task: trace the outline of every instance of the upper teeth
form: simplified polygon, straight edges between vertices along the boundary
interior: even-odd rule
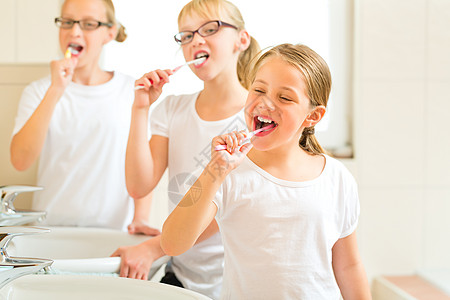
[[[196,54],[195,59],[197,59],[203,57],[208,57],[209,56],[206,52],[203,52]]]
[[[257,119],[261,122],[268,123],[272,123],[273,121],[269,119],[266,119],[260,116],[258,116]]]

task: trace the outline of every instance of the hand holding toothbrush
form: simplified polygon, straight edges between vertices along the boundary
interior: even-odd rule
[[[172,69],[160,70],[159,69],[145,74],[139,79],[135,81],[135,100],[133,104],[135,108],[142,108],[147,109],[158,99],[162,92],[162,89],[165,84],[169,82],[169,78],[173,73]]]
[[[51,85],[55,88],[59,89],[64,90],[71,80],[78,61],[77,57],[72,57],[72,51],[69,46],[66,51],[63,59],[59,60],[51,61],[50,65],[51,71]]]
[[[211,160],[208,165],[207,168],[216,175],[225,176],[232,170],[241,164],[241,163],[253,145],[244,141],[249,140],[250,133],[244,130],[238,132],[236,131],[215,137],[212,142]],[[221,150],[227,150],[225,151],[219,151]]]

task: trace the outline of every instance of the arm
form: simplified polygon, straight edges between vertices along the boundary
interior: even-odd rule
[[[164,223],[161,238],[161,246],[164,252],[172,256],[180,255],[192,247],[196,242],[201,240],[201,235],[209,226],[217,226],[214,222],[214,217],[217,211],[217,207],[212,201],[216,193],[229,172],[239,165],[251,148],[251,144],[247,144],[243,146],[239,146],[239,140],[245,138],[245,133],[233,133],[217,137],[213,140],[212,147],[212,158],[198,179],[186,194]],[[226,150],[218,151],[214,151],[215,146],[227,144],[230,152]]]
[[[143,234],[151,236],[160,235],[160,230],[156,229],[149,226],[148,223],[150,216],[150,212],[153,195],[152,192],[144,197],[138,199],[134,199],[134,216],[132,222],[128,227],[128,232],[131,234]]]
[[[10,157],[12,165],[18,170],[21,171],[28,169],[36,160],[40,154],[45,141],[49,125],[56,105],[63,94],[68,83],[72,80],[73,72],[77,63],[77,58],[72,58],[51,62],[51,84],[45,95],[39,105],[25,124],[21,129],[12,139],[10,147]]]
[[[158,98],[162,91],[162,87],[169,81],[168,76],[172,74],[172,70],[158,70],[145,74],[143,77],[136,81],[136,85],[144,85],[145,88],[135,91],[135,98],[132,109],[132,115],[126,153],[126,162],[125,169],[127,190],[133,198],[142,198],[153,190],[167,167],[168,139],[164,137],[153,137],[148,143],[148,120],[149,108]]]
[[[332,257],[334,274],[342,295],[345,300],[357,299],[360,300],[364,299],[368,300],[372,299],[370,294],[370,290],[366,275],[359,254],[357,244],[356,233],[354,232],[346,237],[338,240],[333,247],[332,252]]]

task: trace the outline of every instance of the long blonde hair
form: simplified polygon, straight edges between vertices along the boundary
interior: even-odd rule
[[[193,0],[185,5],[179,14],[178,19],[178,24],[182,21],[184,17],[195,13],[204,18],[210,18],[213,16],[220,17],[220,18],[225,16],[229,18],[232,24],[236,26],[240,30],[245,29],[245,23],[239,9],[232,3],[226,0]],[[249,70],[254,57],[259,53],[260,49],[258,42],[251,36],[250,46],[240,54],[237,65],[237,73],[239,81],[244,88],[248,89],[251,83],[247,76]]]
[[[314,51],[305,45],[282,44],[272,48],[259,57],[252,70],[249,72],[249,77],[253,83],[257,71],[268,58],[274,56],[279,57],[289,64],[298,69],[304,75],[300,79],[305,81],[307,89],[307,95],[313,108],[320,105],[326,107],[329,97],[332,83],[330,70],[324,59]],[[304,150],[313,155],[326,153],[319,143],[314,134],[314,126],[305,128],[304,129],[299,141],[299,146]]]

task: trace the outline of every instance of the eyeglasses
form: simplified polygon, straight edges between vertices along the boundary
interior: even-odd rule
[[[105,26],[109,28],[113,26],[113,24],[112,23],[108,23],[92,20],[75,20],[63,18],[59,17],[54,20],[57,27],[65,29],[71,29],[74,25],[77,22],[82,30],[87,30],[89,31],[94,30],[101,26]]]
[[[224,26],[233,28],[237,30],[239,28],[229,23],[228,23],[216,20],[217,21],[210,21],[204,24],[194,31],[184,31],[180,32],[174,36],[175,41],[180,45],[184,45],[191,42],[193,40],[195,32],[196,34],[197,32],[200,36],[205,37],[212,35],[218,32],[220,28],[220,27]]]

